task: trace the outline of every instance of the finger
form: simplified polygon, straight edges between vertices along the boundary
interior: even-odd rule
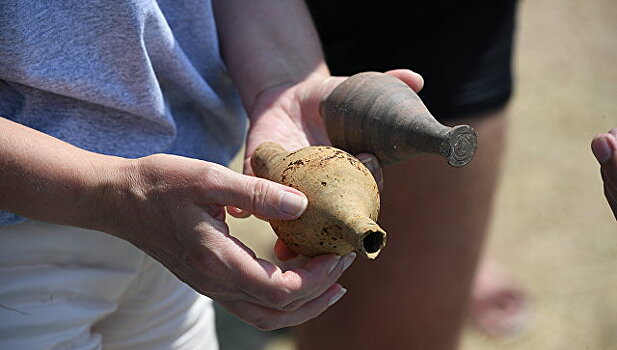
[[[392,70],[385,72],[385,73],[395,77],[403,81],[404,82],[417,93],[423,88],[424,84],[423,77],[419,74],[410,70],[406,69],[395,69],[397,70]]]
[[[226,208],[228,213],[232,216],[238,218],[242,219],[243,218],[247,218],[251,216],[251,213],[242,209],[231,206],[227,206]]]
[[[228,259],[229,269],[234,274],[233,278],[237,281],[238,288],[246,294],[245,300],[274,309],[283,310],[290,305],[298,306],[294,302],[301,300],[311,300],[318,296],[324,290],[336,282],[343,272],[353,262],[353,255],[349,255],[343,259],[339,256],[332,254],[321,255],[313,258],[305,265],[299,268],[291,269],[284,272],[277,266],[263,259],[241,258],[242,253]]]
[[[341,262],[336,266],[334,270],[330,272],[330,275],[327,282],[320,288],[316,291],[310,295],[304,298],[299,299],[285,306],[282,310],[294,310],[298,309],[315,298],[315,296],[320,295],[328,289],[330,285],[329,280],[333,283],[340,278],[341,274],[352,264],[356,256],[355,252],[341,258]]]
[[[601,165],[610,159],[617,148],[617,140],[616,136],[611,133],[603,133],[596,136],[592,141],[591,145],[592,151],[594,155]]]
[[[339,279],[344,271],[352,264],[356,256],[355,252],[343,257],[335,256],[331,263],[325,264],[321,263],[317,257],[310,260],[304,266],[285,271],[283,277],[279,283],[282,286],[287,284],[288,287],[292,287],[289,291],[290,296],[284,305],[277,307],[281,310],[294,310],[299,308],[306,303],[314,299],[320,295]],[[293,289],[293,283],[293,281],[303,281],[299,284],[300,288]]]
[[[616,159],[613,161],[609,161],[603,164],[601,169],[603,181],[604,181],[604,186],[608,192],[617,193],[617,157],[613,157]]]
[[[219,221],[224,222],[226,217],[225,211],[224,207],[217,207],[219,208],[214,207],[213,209],[216,211],[210,212],[210,213],[214,219],[215,219]]]
[[[254,176],[254,174],[251,165],[251,156],[250,156],[247,154],[249,153],[245,154],[245,157],[243,165],[243,174],[247,175]]]
[[[278,264],[280,268],[284,271],[292,270],[302,268],[310,262],[311,258],[301,255],[299,255],[289,260],[283,261],[282,260],[280,264]]]
[[[210,242],[210,246],[216,246],[218,259],[223,262],[224,273],[220,274],[224,276],[225,285],[232,287],[236,292],[231,295],[234,300],[240,299],[267,307],[280,310],[287,309],[295,309],[315,298],[332,285],[351,264],[355,254],[351,254],[343,259],[339,256],[332,254],[323,255],[313,258],[304,266],[283,272],[279,267],[268,261],[256,257],[253,252],[232,236],[225,235],[215,242]]]
[[[231,206],[227,206],[227,212],[231,215],[237,218],[243,219],[252,216],[263,221],[269,222],[269,219],[266,217],[258,215],[254,215],[249,212],[242,209]]]
[[[299,255],[299,254],[293,251],[279,238],[278,238],[274,246],[274,250],[275,254],[279,260],[284,261],[286,261],[294,258]]]
[[[617,155],[614,155],[611,159],[603,164],[601,168],[602,178],[604,183],[605,195],[610,204],[616,200],[617,194]]]
[[[339,284],[335,284],[328,289],[321,295],[317,298],[306,304],[301,308],[293,311],[281,311],[242,301],[234,302],[230,302],[224,301],[219,303],[231,313],[235,315],[242,320],[262,330],[271,330],[298,325],[318,316],[329,307],[338,301],[346,293],[346,289]]]
[[[601,170],[604,183],[608,191],[613,192],[617,192],[617,137],[614,135],[617,134],[617,129],[613,129],[608,133],[604,133],[596,136],[593,140],[591,146],[594,155],[601,165]]]
[[[383,189],[383,173],[378,160],[374,155],[367,153],[361,153],[355,156],[358,158],[372,174],[378,186],[380,193]]]
[[[605,186],[605,196],[612,211],[616,219],[617,219],[617,191],[614,191],[610,189]]]
[[[604,194],[614,215],[617,220],[617,128],[615,128],[606,133],[598,134],[593,140],[591,146],[594,155],[601,165],[601,172],[604,185]]]
[[[288,220],[298,218],[305,210],[308,204],[306,196],[298,190],[264,179],[240,174],[223,167],[213,167],[207,176],[211,177],[208,182],[207,193],[208,199],[216,204],[235,207],[259,216],[275,219]]]
[[[254,217],[263,221],[269,222],[269,219],[267,217],[258,215],[254,215]]]

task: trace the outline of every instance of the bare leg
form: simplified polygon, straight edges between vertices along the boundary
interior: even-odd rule
[[[485,334],[495,337],[503,337],[516,336],[526,329],[529,319],[528,298],[523,289],[511,281],[498,264],[490,259],[485,258],[478,266],[472,289],[469,311],[470,320],[477,329]]]
[[[503,151],[506,126],[505,112],[501,112],[496,116],[455,121],[470,124],[478,131],[479,145],[475,158],[466,168],[452,169],[441,159],[431,156],[420,157],[409,162],[384,169],[385,185],[380,223],[389,233],[387,246],[375,262],[359,261],[347,271],[341,283],[350,291],[341,301],[315,320],[297,328],[298,344],[300,350],[355,349],[456,349],[461,327],[464,321],[474,273],[486,230]]]

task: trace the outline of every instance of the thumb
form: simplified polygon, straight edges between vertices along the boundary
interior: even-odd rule
[[[378,186],[380,193],[383,189],[383,173],[378,160],[374,155],[367,153],[361,153],[356,155],[356,158],[361,161],[370,172],[373,176]]]
[[[593,140],[591,145],[592,151],[594,155],[600,164],[602,164],[606,162],[612,157],[614,152],[617,152],[617,128],[607,133],[603,133],[596,136]]]
[[[424,81],[423,77],[419,74],[410,70],[406,69],[396,69],[385,72],[387,74],[395,77],[401,80],[405,83],[417,93],[422,89],[424,85]]]
[[[279,219],[288,220],[298,218],[305,210],[308,204],[306,196],[301,192],[293,188],[285,186],[269,180],[241,174],[235,172],[228,169],[230,174],[225,177],[224,181],[220,181],[213,192],[209,197],[214,199],[219,205],[232,206],[245,210],[255,215],[273,219]]]

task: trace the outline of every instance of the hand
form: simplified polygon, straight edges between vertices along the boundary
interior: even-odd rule
[[[253,152],[261,143],[269,141],[279,143],[289,152],[312,145],[331,145],[319,110],[321,101],[337,86],[347,78],[343,77],[332,77],[320,74],[315,74],[298,83],[276,86],[261,92],[256,98],[249,112],[251,121],[247,139],[244,167],[245,174],[252,174],[250,167],[250,158]],[[402,69],[385,72],[402,80],[416,92],[420,91],[424,83],[421,76],[409,70]],[[371,156],[366,154],[365,158]]]
[[[596,136],[593,140],[591,146],[593,152],[595,156],[601,164],[601,173],[604,184],[604,193],[616,219],[617,219],[617,128],[614,128],[607,133],[603,133]]]
[[[101,229],[129,241],[162,263],[180,279],[199,292],[210,297],[243,320],[264,330],[296,325],[317,316],[346,292],[336,281],[353,260],[353,255],[343,258],[333,255],[325,255],[314,258],[303,267],[283,272],[279,267],[267,261],[257,258],[251,250],[229,234],[229,229],[225,222],[225,206],[231,205],[268,218],[291,219],[298,217],[307,205],[306,198],[300,191],[269,181],[236,173],[220,165],[176,156],[158,154],[132,161],[128,178],[131,186],[115,185],[113,191],[109,191],[103,206],[113,208],[109,216],[113,221]]]

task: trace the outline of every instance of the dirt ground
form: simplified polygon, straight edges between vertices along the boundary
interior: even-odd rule
[[[589,143],[593,135],[617,126],[617,0],[535,0],[521,2],[515,66],[516,72],[516,93],[511,104],[510,137],[486,254],[501,264],[527,291],[531,298],[531,322],[521,336],[514,339],[499,340],[486,337],[468,326],[462,340],[462,350],[502,349],[507,350],[557,350],[568,349],[617,350],[617,225],[603,197],[598,165],[590,151]],[[252,330],[221,312],[219,321],[221,350],[246,349],[293,350],[294,346],[287,332],[264,333]],[[268,225],[257,220],[230,220],[232,231],[264,256],[270,251],[274,236]]]

